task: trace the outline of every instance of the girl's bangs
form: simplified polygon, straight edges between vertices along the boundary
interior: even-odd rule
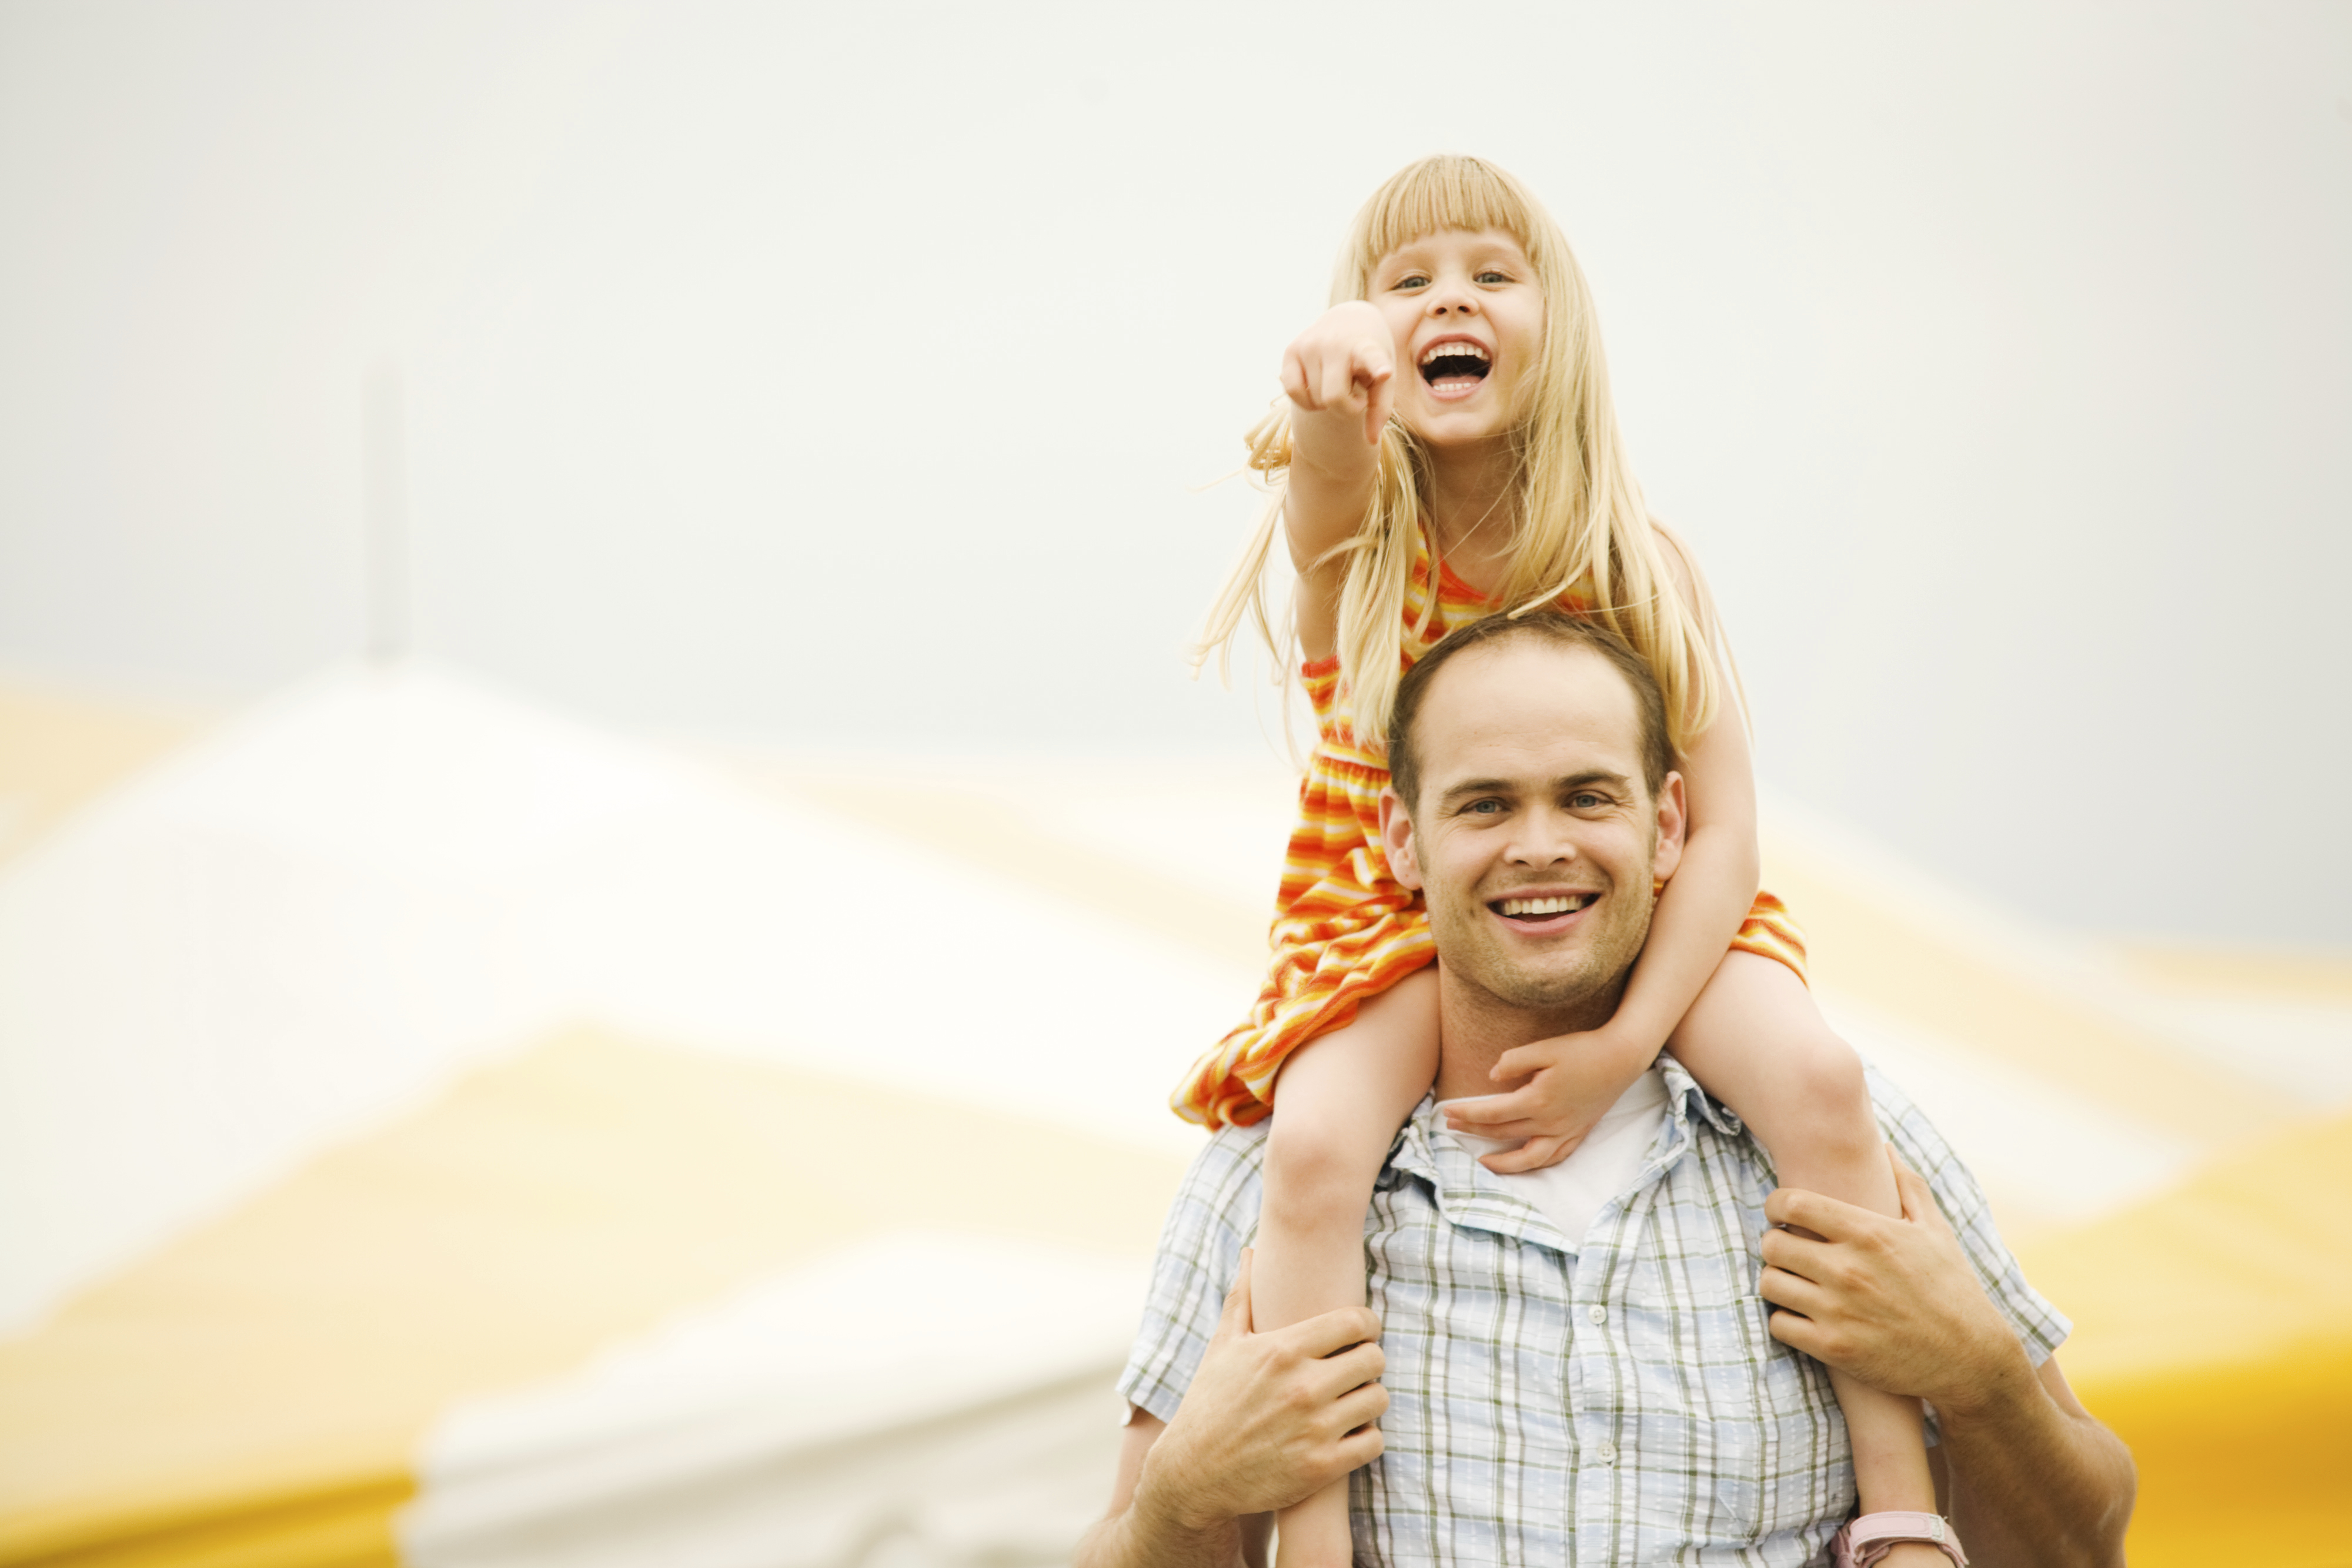
[[[1500,230],[1512,235],[1534,260],[1540,245],[1527,197],[1508,176],[1482,160],[1457,155],[1429,158],[1402,171],[1371,198],[1359,220],[1356,268],[1366,277],[1380,259],[1405,244],[1444,230]]]

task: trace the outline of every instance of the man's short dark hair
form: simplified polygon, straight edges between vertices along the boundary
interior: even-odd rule
[[[1391,783],[1410,816],[1417,810],[1422,760],[1414,749],[1413,728],[1426,694],[1442,665],[1468,650],[1532,637],[1559,646],[1587,649],[1608,662],[1623,677],[1635,700],[1643,776],[1650,796],[1655,800],[1673,764],[1673,749],[1661,688],[1647,664],[1620,637],[1604,626],[1549,608],[1517,617],[1493,615],[1448,634],[1403,674],[1396,694],[1386,743]]]

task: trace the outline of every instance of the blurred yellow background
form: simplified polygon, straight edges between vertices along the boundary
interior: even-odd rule
[[[11,1066],[14,1100],[79,1130],[51,1149],[10,1146],[16,1181],[51,1184],[19,1221],[100,1218],[110,1256],[48,1256],[50,1306],[0,1348],[0,1562],[31,1563],[520,1563],[587,1528],[617,1563],[710,1531],[731,1463],[761,1493],[736,1526],[806,1541],[805,1562],[853,1561],[877,1522],[951,1562],[961,1551],[1052,1562],[1099,1502],[1114,1435],[1110,1387],[1155,1230],[1191,1134],[1117,1113],[1181,1067],[1191,1005],[1169,980],[1204,967],[1238,989],[1252,974],[1259,917],[1181,860],[1194,831],[1286,828],[1278,768],[1196,768],[1183,802],[1129,810],[1116,768],[1027,761],[905,766],[676,749],[576,727],[436,672],[374,669],[331,677],[228,722],[16,685],[0,688],[0,794],[22,829],[0,873],[0,939],[14,975],[42,952],[83,972],[47,1014],[37,985],[12,987],[5,1020],[101,1058],[93,1079]],[[2282,954],[2112,949],[2035,934],[1858,851],[1776,827],[1769,873],[1811,925],[1824,1005],[1937,1115],[1983,1179],[2032,1277],[2078,1323],[2063,1356],[2084,1399],[2132,1443],[2143,1473],[2134,1562],[2334,1563],[2336,1412],[2352,1391],[2352,1127],[2336,1086],[2305,1094],[2187,1047],[2159,1022],[2174,1005],[2352,1032],[2352,971]],[[1132,944],[1109,960],[1135,988],[1109,1074],[1043,1108],[895,1055],[900,1038],[818,1032],[793,992],[812,971],[855,985],[877,918],[909,895],[896,873],[879,890],[818,880],[772,891],[821,912],[765,929],[794,979],[697,1024],[704,981],[651,955],[646,989],[550,961],[531,929],[583,904],[662,895],[630,861],[665,819],[740,813],[645,920],[699,940],[719,922],[763,918],[730,883],[760,824],[796,838],[787,866],[836,849],[903,852],[926,871],[919,897],[983,897],[1047,969],[1062,959],[1040,910]],[[184,922],[228,918],[211,940],[278,947],[285,920],[351,919],[344,900],[411,898],[436,879],[505,904],[501,960],[550,1021],[434,1040],[363,1101],[293,1104],[234,1129],[267,1155],[257,1175],[236,1150],[177,1148],[146,1186],[106,1170],[108,1122],[237,1120],[236,1094],[299,1086],[302,1064],[268,1061],[273,966],[186,976],[142,968],[141,943],[190,941]],[[828,1267],[836,1302],[901,1289],[979,1335],[991,1381],[962,1389],[931,1367],[905,1398],[828,1413],[824,1356],[777,1359],[794,1331],[833,1343],[809,1307],[756,1303]],[[394,925],[341,977],[346,1049],[397,1057],[404,1048],[363,1022],[396,988],[440,986],[431,936]],[[254,762],[308,779],[315,818],[278,838],[221,819],[216,797]],[[364,843],[291,909],[247,903],[335,861],[333,831],[373,842],[440,829],[476,860],[369,862]],[[124,866],[130,852],[187,867],[194,850],[214,881],[209,915]],[[138,1018],[175,1021],[148,1038],[94,1019],[91,987],[148,987]],[[680,1476],[630,1469],[698,1429],[737,1435]],[[214,1090],[141,1075],[174,1045],[204,1056]],[[940,994],[913,969],[871,1012],[929,1011]],[[518,861],[508,835],[570,810],[568,829]],[[767,1430],[748,1414],[761,1391],[807,1429]],[[2099,1159],[2055,1145],[2086,1116]],[[957,1246],[1011,1261],[993,1282]]]

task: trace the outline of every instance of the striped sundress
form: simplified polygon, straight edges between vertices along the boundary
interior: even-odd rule
[[[1359,747],[1339,703],[1339,661],[1330,655],[1303,664],[1301,673],[1319,735],[1300,785],[1300,818],[1290,840],[1271,930],[1271,969],[1248,1019],[1198,1061],[1171,1101],[1178,1115],[1208,1125],[1248,1125],[1268,1113],[1277,1070],[1291,1052],[1315,1037],[1351,1022],[1361,1003],[1435,958],[1421,896],[1394,881],[1380,842],[1378,800],[1390,778],[1380,754]],[[1431,591],[1426,540],[1418,538],[1405,597],[1406,664],[1453,631],[1498,608],[1439,562],[1435,605],[1423,636],[1412,632]],[[1805,977],[1805,939],[1778,896],[1760,891],[1730,947],[1773,958]],[[1583,608],[1571,594],[1559,603],[1572,613]]]

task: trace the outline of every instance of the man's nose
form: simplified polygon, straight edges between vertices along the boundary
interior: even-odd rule
[[[1556,810],[1539,809],[1524,813],[1508,853],[1514,863],[1542,867],[1570,862],[1578,857],[1578,849],[1570,830],[1572,819]]]

